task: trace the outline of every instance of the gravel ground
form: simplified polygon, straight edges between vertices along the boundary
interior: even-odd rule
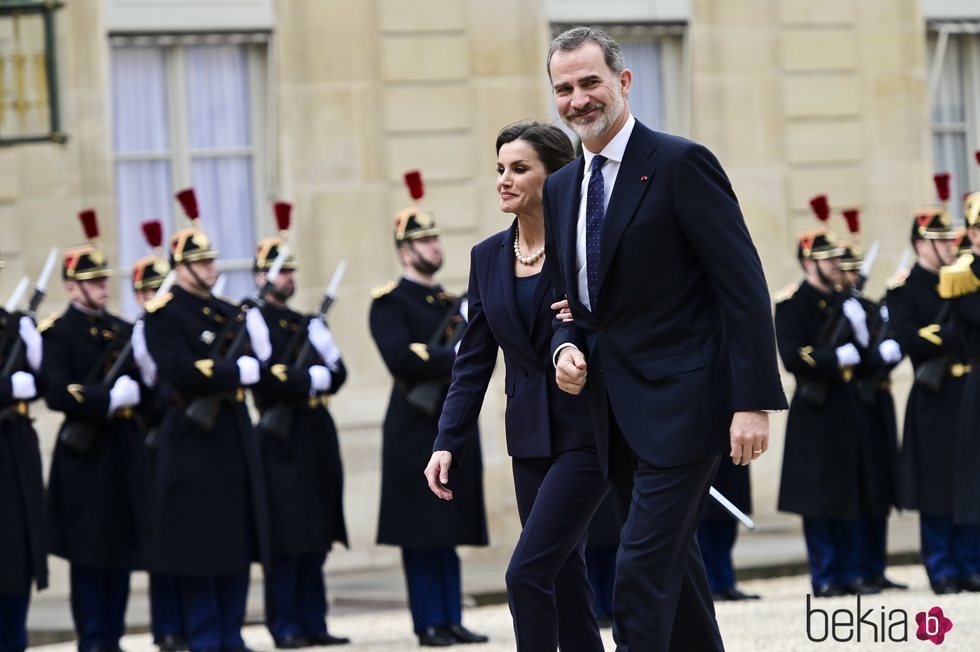
[[[851,634],[852,643],[839,643],[830,638],[823,642],[812,642],[807,635],[806,595],[809,590],[808,577],[795,577],[750,581],[740,585],[744,591],[762,594],[762,601],[717,604],[717,616],[728,652],[751,652],[807,650],[932,650],[933,643],[916,639],[916,613],[939,606],[954,625],[939,648],[943,652],[980,650],[980,594],[963,593],[950,596],[934,596],[930,590],[924,571],[918,565],[889,569],[891,579],[910,584],[911,591],[892,591],[861,599],[861,613],[868,613],[864,620],[877,624],[878,642],[873,641],[877,631],[867,624],[857,627],[855,596],[811,601],[811,608],[828,611],[847,610],[850,616],[838,611],[836,634],[842,639]],[[331,649],[362,652],[414,650],[418,648],[407,611],[401,609],[337,615],[329,619],[332,633],[351,637],[355,644]],[[514,650],[514,639],[509,611],[506,605],[466,609],[463,623],[474,630],[491,636],[490,644],[465,646],[466,650],[474,652],[498,652]],[[260,652],[275,650],[265,627],[252,626],[245,629],[246,644]],[[125,638],[121,645],[127,652],[156,652],[148,635],[133,635]],[[827,633],[826,621],[818,612],[810,617],[812,637],[819,638]],[[34,648],[46,652],[74,652],[73,643]],[[892,632],[892,638],[906,635],[908,640],[903,642],[884,641],[883,629]],[[610,630],[603,630],[607,651],[615,650]],[[907,619],[907,635],[900,624]],[[858,632],[862,642],[853,642]]]

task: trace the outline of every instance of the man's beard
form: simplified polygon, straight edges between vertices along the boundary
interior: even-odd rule
[[[415,258],[412,260],[411,265],[414,270],[419,273],[427,276],[435,274],[442,267],[442,261],[434,262],[427,260],[419,254],[416,254]]]
[[[625,101],[622,95],[616,94],[611,104],[605,105],[598,103],[591,104],[572,115],[566,114],[561,116],[562,121],[583,140],[596,138],[606,133],[622,113]],[[574,120],[575,115],[586,113],[597,108],[601,110],[597,117],[587,122]]]
[[[295,294],[295,287],[290,285],[291,286],[275,287],[271,292],[279,301],[284,303]]]

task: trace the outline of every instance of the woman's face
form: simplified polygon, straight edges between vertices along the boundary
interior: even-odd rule
[[[498,156],[496,189],[500,199],[499,207],[502,212],[510,214],[541,212],[543,184],[548,174],[533,147],[525,141],[518,139],[501,145]]]

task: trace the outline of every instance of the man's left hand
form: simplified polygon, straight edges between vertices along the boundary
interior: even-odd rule
[[[736,412],[733,417],[730,429],[732,462],[737,465],[748,465],[750,461],[755,460],[768,449],[769,433],[769,414],[761,411],[752,411],[750,412]]]

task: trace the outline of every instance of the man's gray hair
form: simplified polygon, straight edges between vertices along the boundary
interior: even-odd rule
[[[549,77],[551,80],[550,64],[553,54],[557,51],[566,52],[576,50],[587,42],[596,44],[602,49],[605,61],[613,74],[617,75],[625,69],[625,64],[619,44],[602,30],[592,27],[579,26],[568,30],[559,35],[552,41],[548,53],[546,65]]]

